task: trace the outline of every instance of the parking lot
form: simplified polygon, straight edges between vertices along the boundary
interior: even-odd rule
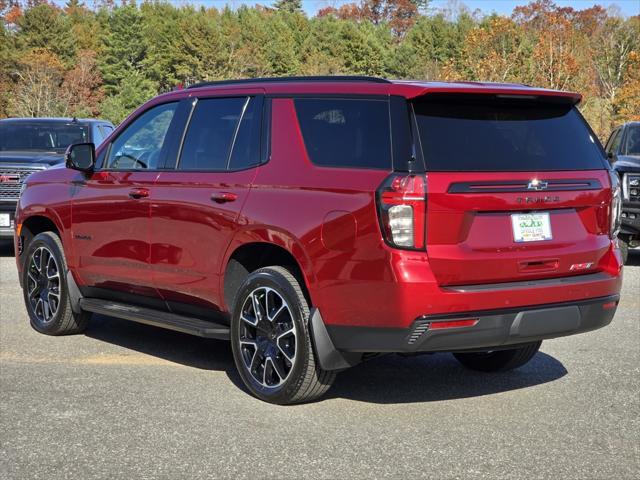
[[[94,317],[85,335],[55,338],[37,334],[28,324],[10,246],[0,246],[0,478],[190,478],[226,477],[257,478],[431,477],[436,478],[526,477],[531,478],[639,478],[640,468],[640,255],[626,268],[622,300],[613,323],[605,329],[583,335],[544,342],[540,353],[525,368],[505,374],[488,375],[466,371],[448,354],[404,358],[393,355],[375,359],[341,374],[327,396],[317,403],[291,407],[270,406],[247,395],[234,368],[230,347],[224,342],[207,340],[104,317]]]

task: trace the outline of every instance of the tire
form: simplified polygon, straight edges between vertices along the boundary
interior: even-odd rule
[[[236,294],[231,321],[231,338],[234,360],[241,378],[252,395],[266,402],[282,405],[309,402],[321,397],[331,386],[335,378],[335,372],[322,370],[316,360],[310,336],[308,323],[310,312],[308,303],[297,280],[288,269],[278,266],[272,266],[257,270],[248,276]]]
[[[465,367],[472,370],[484,372],[503,372],[518,368],[524,365],[531,360],[538,351],[542,342],[540,341],[527,344],[522,347],[514,349],[474,353],[453,353],[454,357]]]
[[[91,314],[87,312],[76,314],[72,310],[66,278],[67,266],[63,248],[60,239],[54,232],[43,232],[34,237],[27,248],[23,270],[23,296],[32,327],[38,332],[49,335],[65,335],[81,333],[86,327]]]
[[[622,260],[623,264],[626,264],[628,259],[629,253],[629,244],[625,239],[618,237],[618,241],[621,252]]]

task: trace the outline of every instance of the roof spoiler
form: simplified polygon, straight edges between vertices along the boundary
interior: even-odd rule
[[[425,89],[424,91],[412,98],[430,101],[465,102],[463,103],[492,101],[501,102],[524,102],[567,105],[578,105],[582,99],[582,95],[572,92],[565,92],[549,90],[523,90],[487,89],[470,92],[462,92],[453,90],[429,89]]]

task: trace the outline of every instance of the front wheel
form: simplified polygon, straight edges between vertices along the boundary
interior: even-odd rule
[[[527,344],[519,348],[504,350],[481,352],[459,353],[453,353],[454,357],[464,366],[468,369],[485,372],[505,372],[522,366],[531,360],[538,351],[542,342],[540,341]]]
[[[29,245],[25,255],[26,259],[23,270],[23,293],[25,303],[32,327],[41,333],[52,335],[63,335],[79,333],[85,329],[91,314],[87,312],[74,313],[71,306],[66,278],[67,265],[62,244],[59,237],[51,232],[44,232],[35,236]]]
[[[278,404],[291,404],[312,401],[323,395],[330,388],[336,373],[321,369],[315,357],[308,329],[309,307],[298,281],[287,269],[277,266],[260,269],[250,274],[236,295],[231,323],[231,339],[235,364],[245,385],[253,395],[267,402]]]

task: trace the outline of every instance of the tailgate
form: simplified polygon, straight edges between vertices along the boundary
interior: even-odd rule
[[[439,172],[428,174],[427,231],[427,250],[431,267],[440,284],[447,285],[503,282],[578,274],[597,271],[599,262],[608,250],[610,243],[607,227],[608,206],[611,196],[607,171],[564,172],[522,172],[512,174]],[[513,222],[532,220],[548,222],[549,233],[545,228],[527,230],[528,224],[521,228]],[[545,191],[533,191],[528,188],[534,178],[547,187]]]
[[[590,273],[598,270],[598,264],[610,247],[608,214],[612,196],[610,181],[603,150],[574,105],[563,97],[538,97],[511,95],[428,95],[413,102],[416,121],[427,177],[427,252],[432,270],[441,285],[492,283]]]

